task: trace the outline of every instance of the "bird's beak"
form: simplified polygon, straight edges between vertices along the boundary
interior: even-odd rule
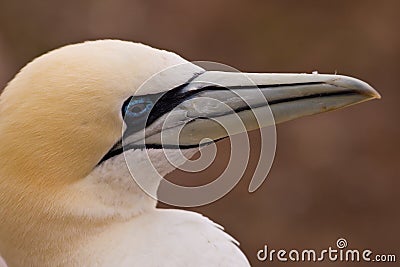
[[[251,130],[305,116],[341,108],[375,98],[380,98],[379,94],[365,82],[347,76],[316,74],[264,74],[208,71],[198,76],[189,83],[174,89],[162,96],[154,107],[156,113],[161,106],[170,105],[169,111],[152,120],[151,124],[147,124],[144,142],[149,146],[180,147],[198,146],[205,139],[217,140],[233,134]]]
[[[153,148],[181,148],[197,146],[211,140],[218,140],[234,134],[255,129],[305,116],[324,112],[341,108],[372,99],[377,99],[381,97],[373,88],[363,81],[350,77],[338,75],[310,74],[265,74],[206,71],[190,81],[160,95],[151,95],[155,104],[143,126],[138,129],[137,122],[134,130],[129,129],[131,124],[127,122],[128,127],[122,142],[110,152],[116,154],[115,150],[138,148],[148,147]]]

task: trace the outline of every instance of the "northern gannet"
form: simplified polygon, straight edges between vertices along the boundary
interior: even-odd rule
[[[187,101],[186,112],[197,112],[199,117],[227,116],[220,107],[195,110],[196,106],[189,103],[200,96],[217,97],[240,114],[248,112],[245,104],[232,96],[227,90],[193,82],[205,78],[223,86],[234,87],[249,95],[249,100],[256,87],[251,83],[247,84],[237,80],[237,74],[205,70],[175,54],[137,43],[115,40],[100,40],[65,46],[41,56],[24,67],[6,87],[0,97],[0,252],[10,267],[17,266],[249,266],[249,262],[231,237],[210,220],[194,212],[169,209],[156,209],[156,201],[143,192],[132,179],[119,145],[124,128],[124,134],[132,135],[146,128],[153,127],[145,139],[150,146],[135,145],[134,139],[125,152],[140,163],[147,151],[163,176],[176,168],[168,164],[158,148],[170,140],[160,141],[158,123],[167,114],[174,112],[174,106]],[[335,75],[313,74],[247,74],[268,100],[277,123],[346,106],[379,97],[378,93],[364,82],[350,77]],[[133,97],[152,102],[150,96],[166,92],[152,115],[151,123],[134,125],[146,111],[146,105],[130,107],[127,101]],[[204,137],[221,138],[221,134],[201,131],[202,123],[198,123],[199,130],[182,139],[186,147],[195,147]],[[170,75],[159,75],[151,86],[137,93],[142,84],[160,71],[180,64],[186,65]],[[157,191],[159,177],[148,177],[152,190]],[[134,117],[133,125],[124,123],[123,114]],[[196,152],[197,148],[181,149],[189,156]],[[179,115],[175,120],[183,120]]]

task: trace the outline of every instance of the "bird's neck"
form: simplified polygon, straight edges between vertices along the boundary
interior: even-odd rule
[[[101,245],[106,247],[93,248],[92,243],[103,233],[111,232],[122,224],[133,221],[142,214],[155,210],[157,200],[147,194],[137,185],[130,172],[122,154],[106,161],[101,165],[97,167],[87,176],[72,183],[61,186],[57,185],[37,185],[28,177],[24,178],[6,177],[0,172],[0,192],[4,192],[0,197],[0,251],[10,266],[75,266],[79,266],[79,262],[74,262],[87,255],[95,253],[101,254],[109,245],[108,241]],[[155,197],[161,177],[172,171],[175,167],[168,164],[159,151],[149,151],[150,156],[155,159],[155,167],[163,171],[158,175],[145,174],[151,186],[146,188],[150,194]],[[138,150],[131,152],[134,159],[139,163],[146,158],[143,151]],[[48,179],[39,179],[53,181],[62,180],[62,177],[48,177]],[[190,158],[197,150],[193,149],[185,152]],[[147,164],[142,166],[139,164],[137,170],[144,172]],[[85,254],[86,249],[95,249],[90,251]]]
[[[103,166],[97,168],[85,178],[75,183],[63,187],[55,186],[39,186],[22,184],[20,179],[16,179],[0,177],[0,190],[5,193],[0,196],[0,251],[10,266],[25,266],[32,265],[42,266],[75,265],[66,263],[72,263],[77,258],[75,254],[81,255],[87,243],[93,241],[99,234],[112,229],[117,225],[133,219],[141,214],[155,209],[156,201],[144,193],[135,183],[125,165],[116,158],[115,160],[106,162]],[[155,181],[155,191],[159,182]]]

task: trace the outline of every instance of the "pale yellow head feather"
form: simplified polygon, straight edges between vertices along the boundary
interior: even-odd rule
[[[122,128],[121,105],[148,78],[167,67],[187,61],[175,54],[136,43],[112,40],[103,40],[67,46],[48,53],[29,63],[6,87],[0,98],[0,155],[2,159],[0,165],[1,180],[8,175],[33,179],[40,179],[45,184],[52,177],[50,184],[70,181],[84,177],[92,170],[101,158],[121,136]]]
[[[76,232],[75,236],[86,238],[89,234],[92,227],[104,226],[114,216],[125,216],[124,212],[118,213],[118,209],[130,209],[135,205],[134,201],[148,201],[141,195],[135,199],[129,197],[139,189],[132,186],[133,180],[121,181],[122,177],[113,177],[107,170],[111,172],[122,168],[121,163],[105,166],[103,170],[96,168],[97,163],[121,137],[123,126],[121,111],[124,101],[130,96],[149,78],[168,67],[188,62],[175,54],[136,43],[113,40],[102,40],[67,46],[48,53],[34,60],[21,70],[8,85],[0,96],[0,250],[7,259],[26,260],[33,261],[32,255],[43,256],[41,252],[36,250],[45,249],[48,243],[54,240],[62,240],[69,246],[73,246],[71,233]],[[143,93],[153,93],[166,90],[175,83],[168,76],[156,86]],[[194,64],[192,70],[182,74],[181,81],[185,81],[193,75]],[[46,251],[46,257],[57,257],[59,251]],[[155,207],[155,201],[151,199],[151,207]],[[121,190],[129,191],[125,196]],[[140,207],[141,203],[135,203]]]

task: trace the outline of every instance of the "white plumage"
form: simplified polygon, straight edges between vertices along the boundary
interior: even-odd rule
[[[103,40],[67,46],[44,55],[29,63],[8,85],[0,97],[0,251],[10,266],[127,266],[248,266],[249,262],[238,247],[238,243],[217,225],[201,215],[188,211],[156,209],[156,200],[145,194],[132,178],[122,153],[116,153],[122,130],[129,128],[122,118],[124,102],[139,91],[144,82],[166,68],[180,64],[186,64],[178,72],[156,76],[151,87],[139,92],[138,97],[168,91],[191,80],[210,77],[221,85],[243,87],[246,98],[258,105],[262,104],[259,97],[254,97],[253,84],[237,80],[238,76],[216,72],[208,72],[173,53],[130,42]],[[271,108],[277,122],[334,109],[378,97],[377,92],[363,82],[343,76],[311,74],[249,74],[262,89],[262,94],[274,103]],[[184,103],[183,111],[192,111],[203,119],[192,124],[191,132],[182,141],[186,145],[195,145],[207,135],[217,140],[225,135],[204,120],[204,116],[217,117],[226,121],[231,118],[221,110],[207,110],[207,101],[197,106],[191,104],[194,98],[192,93],[190,98],[181,99]],[[126,150],[126,156],[135,159],[136,165],[134,173],[143,172],[147,152],[162,176],[142,173],[150,185],[150,193],[156,194],[161,177],[175,169],[166,159],[159,149],[143,148]],[[225,99],[220,90],[218,96],[222,102],[241,114],[249,130],[259,127],[246,113],[245,106],[228,92]],[[161,129],[158,125],[164,114],[160,114],[150,126],[152,134],[145,139],[158,145]],[[175,116],[175,125],[185,124],[188,117]],[[185,97],[186,90],[194,91],[199,88],[180,87],[181,97]],[[198,91],[196,95],[207,96],[215,91],[206,89]],[[184,154],[191,157],[198,149],[184,149]],[[174,104],[176,99],[166,99],[163,105]],[[111,151],[114,155],[101,162]],[[179,158],[178,149],[171,156]],[[131,143],[137,145],[135,138]],[[168,138],[165,142],[174,142]]]

